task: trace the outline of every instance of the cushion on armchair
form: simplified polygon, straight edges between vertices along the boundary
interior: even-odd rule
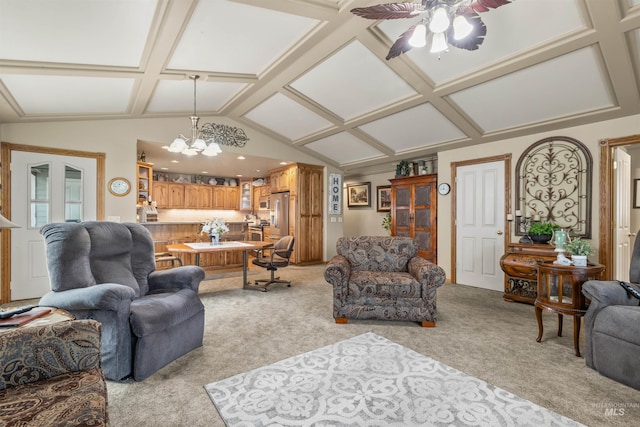
[[[0,424],[9,426],[46,425],[54,426],[71,425],[86,425],[99,426],[108,425],[106,381],[101,366],[100,323],[92,320],[74,320],[39,326],[23,327],[0,333]]]

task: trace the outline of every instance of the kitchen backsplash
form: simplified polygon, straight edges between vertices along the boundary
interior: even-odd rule
[[[246,220],[246,213],[235,210],[213,210],[191,209],[158,209],[158,222],[203,222],[208,219],[216,218],[220,218],[230,222],[242,221]],[[270,212],[268,211],[258,211],[256,215],[251,215],[250,219],[261,219],[268,220]]]

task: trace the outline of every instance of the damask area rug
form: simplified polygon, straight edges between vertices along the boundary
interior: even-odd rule
[[[206,385],[206,390],[227,426],[232,427],[279,426],[475,426],[583,426],[578,423],[476,378],[420,354],[373,333],[367,333],[356,337],[216,382]]]

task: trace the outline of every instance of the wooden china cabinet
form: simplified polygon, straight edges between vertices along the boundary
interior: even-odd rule
[[[392,218],[391,231],[392,236],[405,236],[414,238],[418,245],[418,255],[432,262],[437,264],[437,174],[429,174],[410,177],[391,179],[391,214]]]

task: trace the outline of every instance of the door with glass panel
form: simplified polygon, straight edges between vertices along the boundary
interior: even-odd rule
[[[42,297],[50,289],[43,238],[40,234],[40,227],[51,222],[77,222],[96,219],[96,159],[79,157],[17,151],[13,151],[11,157],[11,219],[21,227],[12,230],[11,249],[11,300],[17,300]]]

